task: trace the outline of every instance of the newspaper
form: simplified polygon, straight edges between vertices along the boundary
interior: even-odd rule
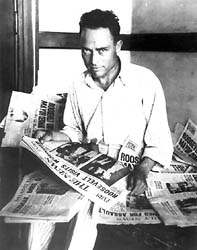
[[[126,224],[124,225],[131,224],[133,225],[138,224],[156,224],[161,223],[161,221],[152,207],[144,194],[143,194],[139,196],[131,196],[128,194],[126,198],[126,203],[123,199],[113,206],[111,209],[107,210],[96,205],[94,206],[92,215],[94,220],[98,223],[100,224],[117,225]]]
[[[19,224],[17,223],[21,224],[26,223],[39,222],[43,222],[43,219],[35,218],[37,219],[31,218],[15,217],[4,216],[4,222],[7,223],[14,223],[15,225],[15,223]],[[64,223],[64,221],[54,221],[45,219],[44,221],[47,223],[49,222],[56,223],[56,222],[61,223],[61,222]]]
[[[197,173],[151,173],[147,180],[148,186],[148,190],[146,194],[148,199],[153,207],[158,213],[163,221],[165,225],[176,225],[181,227],[190,226],[197,226]]]
[[[50,96],[43,96],[14,91],[13,90],[11,97],[6,118],[0,123],[4,128],[4,136],[1,146],[4,147],[15,147],[19,146],[20,141],[23,135],[33,137],[37,129],[46,130],[58,130],[62,128],[63,124],[63,113],[65,105],[66,99],[66,94]]]
[[[7,216],[7,221],[14,222],[30,222],[34,220],[41,220],[57,222],[68,222],[80,209],[82,207],[85,200],[83,196],[71,188],[63,182],[58,178],[51,174],[39,171],[36,171],[25,176],[22,181],[14,196],[11,200],[0,212],[0,216]]]
[[[109,156],[97,152],[92,150],[89,145],[81,145],[78,143],[66,143],[54,149],[49,150],[42,144],[38,140],[24,136],[20,145],[31,151],[47,165],[57,176],[76,190],[87,197],[87,198],[96,203],[101,207],[108,209],[112,207],[119,200],[122,195],[126,195],[129,191],[125,187],[125,185],[119,185],[119,181],[126,177],[131,170],[130,169],[136,164],[137,154],[140,158],[141,149],[137,145],[130,150],[130,156],[126,157],[122,157],[125,146],[128,146],[128,141],[131,142],[131,140],[128,140],[119,153],[120,157],[118,161]],[[124,160],[128,158],[129,164],[125,164]]]
[[[174,146],[174,150],[176,154],[182,158],[182,159],[192,163],[195,165],[197,165],[197,125],[190,119],[189,118],[183,130]]]
[[[173,154],[172,160],[169,166],[163,167],[161,165],[157,164],[152,168],[152,171],[158,173],[196,173],[197,171],[197,167],[192,164],[181,160],[178,156],[174,155]]]

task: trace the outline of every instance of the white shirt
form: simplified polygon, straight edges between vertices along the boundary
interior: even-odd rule
[[[64,120],[65,126],[63,130],[71,139],[72,141],[85,142],[93,141],[97,143],[103,139],[106,144],[123,144],[127,137],[138,143],[144,143],[144,150],[143,155],[148,157],[164,166],[169,164],[171,160],[173,149],[170,131],[167,118],[165,97],[160,82],[153,72],[144,67],[128,63],[121,62],[121,70],[118,76],[108,89],[105,91],[96,85],[88,72],[84,72],[79,78],[74,81],[70,88],[64,114]]]

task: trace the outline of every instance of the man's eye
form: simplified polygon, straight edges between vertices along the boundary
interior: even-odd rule
[[[101,48],[100,50],[99,48],[99,53],[101,53],[101,54],[107,51],[106,50],[105,48]]]
[[[88,55],[92,54],[91,53],[91,51],[87,49],[84,49],[82,50],[83,54]]]

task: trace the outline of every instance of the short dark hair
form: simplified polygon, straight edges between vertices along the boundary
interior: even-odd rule
[[[105,28],[109,28],[109,29],[111,33],[114,38],[114,40],[118,40],[120,32],[119,18],[113,13],[113,11],[106,10],[104,11],[99,9],[95,9],[91,11],[83,14],[80,19],[79,25],[80,27],[80,35],[81,33],[83,28],[96,29],[101,27]]]

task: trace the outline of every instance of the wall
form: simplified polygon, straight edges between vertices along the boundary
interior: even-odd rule
[[[197,53],[177,53],[145,52],[132,52],[132,61],[138,64],[143,65],[153,70],[159,78],[161,80],[166,98],[169,124],[172,131],[176,122],[180,122],[184,124],[187,120],[189,118],[193,119],[197,124],[197,111],[196,113],[197,102]]]
[[[42,0],[40,3],[40,30],[45,31],[53,31],[78,32],[78,20],[83,12],[95,8],[112,9],[119,17],[122,28],[121,33],[156,33],[197,32],[197,2],[194,0],[134,0],[124,0],[124,5],[119,1],[111,1],[101,0],[97,2],[89,0],[84,0],[82,4],[79,0],[73,0],[68,7],[66,1],[62,0]],[[170,128],[173,129],[176,122],[180,122],[185,123],[190,116],[197,124],[197,113],[195,109],[197,102],[197,93],[196,89],[197,73],[197,53],[148,52],[133,51],[131,52],[122,52],[122,56],[131,61],[145,66],[153,70],[160,79],[163,86],[167,102],[167,106]],[[71,80],[72,75],[84,68],[79,51],[75,50],[50,50],[42,49],[40,52],[39,86],[46,87],[52,91],[59,89],[67,89],[67,83]]]
[[[132,18],[132,33],[157,33],[190,32],[197,32],[197,17],[196,13],[197,9],[197,1],[193,0],[156,0],[158,1],[152,0],[132,0],[133,11]]]
[[[138,63],[142,65],[146,66],[154,71],[160,79],[162,83],[167,101],[167,107],[170,126],[172,130],[176,122],[180,122],[185,123],[190,116],[197,124],[197,114],[196,110],[197,102],[197,53],[178,53],[144,52],[132,52],[132,62]],[[132,33],[178,33],[197,32],[197,1],[193,0],[156,0],[158,1],[150,0],[133,0],[132,29]]]

